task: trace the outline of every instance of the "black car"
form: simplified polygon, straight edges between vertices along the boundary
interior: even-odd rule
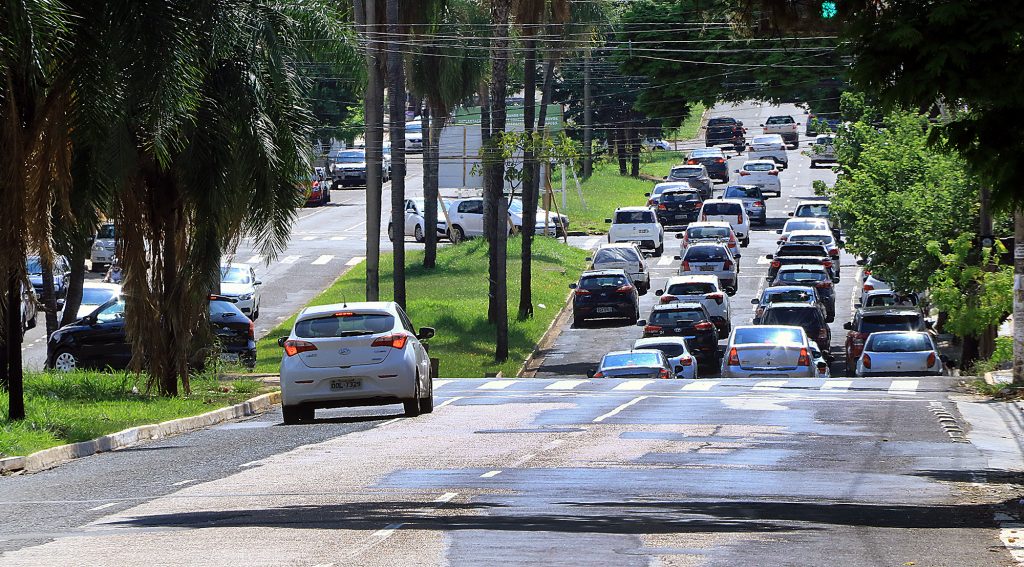
[[[681,190],[667,190],[655,199],[654,207],[659,222],[665,226],[671,226],[686,225],[697,220],[703,202],[700,192],[695,190],[691,191]]]
[[[830,352],[831,340],[831,331],[821,310],[817,305],[804,303],[789,303],[782,302],[768,304],[758,323],[764,325],[786,325],[803,327],[809,339],[814,341],[827,359],[831,360],[832,356]]]
[[[690,153],[686,162],[687,165],[704,165],[708,173],[709,177],[721,182],[729,182],[728,161],[721,149],[715,148],[707,148],[705,149],[695,149]]]
[[[636,324],[643,328],[643,337],[681,336],[685,338],[690,352],[703,363],[715,360],[718,354],[719,333],[708,312],[702,304],[694,302],[655,305],[648,320],[641,320]]]
[[[835,290],[828,269],[819,264],[799,264],[781,267],[770,285],[775,286],[806,286],[815,288],[826,308],[826,321],[830,323],[834,321],[835,315]]]
[[[723,145],[732,145],[738,153],[746,146],[745,135],[745,129],[742,122],[732,117],[714,117],[709,119],[706,130],[705,142],[707,147]]]
[[[783,266],[810,264],[819,264],[831,270],[831,260],[810,256],[785,256],[779,257],[769,253],[765,258],[771,261],[769,265],[766,277],[766,282],[770,283],[774,280],[779,270]],[[825,265],[828,261],[828,266]]]
[[[59,298],[65,297],[67,290],[67,280],[70,270],[67,260],[61,256],[54,257],[53,266],[54,288],[56,297]],[[39,256],[28,256],[26,264],[26,270],[31,284],[38,298],[43,298],[43,271],[42,262]]]
[[[784,258],[812,258],[815,260],[806,263],[819,263],[828,269],[832,280],[837,283],[840,281],[840,267],[838,257],[830,255],[828,248],[824,244],[808,243],[782,243],[775,253],[766,255],[766,259],[770,259],[780,260]]]
[[[574,324],[579,325],[590,319],[601,318],[626,318],[634,321],[639,319],[639,298],[638,291],[628,275],[622,269],[585,271],[578,282],[569,286],[573,291],[573,310]]]
[[[49,339],[51,354],[46,361],[46,368],[62,371],[70,371],[82,368],[102,369],[107,368],[121,369],[127,367],[132,357],[131,347],[126,338],[124,313],[125,305],[122,298],[118,297],[102,305],[89,315],[54,332]],[[219,343],[220,351],[226,356],[237,357],[242,364],[251,367],[255,365],[256,351],[254,336],[255,324],[237,308],[232,300],[222,296],[211,296],[209,302],[209,314],[211,328]]]

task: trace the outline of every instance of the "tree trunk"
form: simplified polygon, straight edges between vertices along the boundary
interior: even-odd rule
[[[482,176],[484,213],[483,218],[483,231],[488,243],[488,322],[492,324],[496,323],[497,311],[495,302],[496,294],[495,281],[493,277],[497,269],[496,264],[496,252],[494,246],[494,211],[495,205],[490,198],[487,189],[488,178],[486,159],[490,159],[489,154],[484,154],[488,156],[482,164],[485,169]],[[485,81],[480,86],[481,136],[481,147],[489,151],[493,132],[492,128],[489,87]]]
[[[641,149],[642,145],[641,141],[642,131],[639,127],[633,126],[630,130],[630,139],[631,149],[630,153],[631,165],[631,169],[630,176],[636,178],[640,176],[640,165]]]
[[[378,21],[375,8],[376,0],[355,0],[357,21],[364,31],[364,40],[366,45],[367,85],[364,101],[365,132],[364,136],[367,168],[366,215],[366,301],[379,301],[380,228],[382,208],[382,173],[383,113],[383,78],[381,74],[379,42],[375,39]]]
[[[526,144],[524,151],[522,187],[523,191],[522,197],[524,209],[521,238],[521,259],[520,292],[518,315],[519,320],[527,319],[533,316],[532,293],[532,245],[536,224],[528,219],[536,219],[537,203],[537,194],[535,181],[537,160],[532,146],[536,111],[536,62],[537,58],[536,43],[531,31],[524,42],[525,57],[524,68],[524,132],[526,136]]]
[[[72,247],[69,259],[71,265],[69,274],[66,283],[66,291],[63,315],[58,326],[66,326],[77,319],[77,314],[81,305],[85,272],[85,263],[89,250],[89,242],[85,239],[76,237]]]
[[[613,131],[615,136],[615,149],[617,156],[620,176],[628,176],[628,166],[626,145],[628,137],[625,126],[620,126]]]
[[[399,0],[387,0],[388,62],[391,151],[392,164],[391,195],[391,214],[393,230],[393,300],[404,309],[406,308],[405,245],[405,172],[406,168],[405,149],[405,115],[407,106],[404,67],[404,59],[399,40],[401,29],[399,25]]]
[[[1013,314],[1013,383],[1017,385],[1024,385],[1024,209],[1018,207],[1014,212],[1014,291]]]
[[[43,306],[46,331],[47,338],[58,329],[57,305],[56,301],[55,282],[53,272],[53,263],[41,257],[43,293],[40,299]]]
[[[428,105],[423,114],[423,129],[424,135],[423,162],[424,222],[425,251],[423,264],[425,268],[432,269],[436,267],[437,244],[437,234],[436,229],[438,216],[439,150],[438,146],[440,134],[444,121],[444,117],[432,116]]]
[[[592,176],[593,158],[593,114],[591,88],[591,69],[592,55],[590,50],[588,49],[585,56],[584,63],[584,80],[583,103],[584,120],[583,141],[583,152],[582,175],[585,180]]]
[[[9,421],[23,420],[25,415],[23,375],[21,350],[22,326],[20,311],[21,291],[22,282],[17,274],[9,274],[6,297],[7,302],[5,338],[6,348],[6,387],[9,399],[8,416]]]
[[[991,205],[990,188],[983,186],[979,192],[980,201],[979,218],[979,234],[981,238],[991,237],[993,230],[993,223],[991,213]],[[998,325],[990,325],[980,334],[979,349],[979,358],[988,359],[994,354],[996,341],[998,334]],[[993,271],[997,269],[994,263],[990,262],[981,268],[987,271]],[[945,105],[940,103],[939,107],[945,113]],[[948,117],[944,114],[944,118]]]
[[[507,202],[504,196],[504,159],[493,136],[488,145],[488,159],[485,165],[485,194],[492,203],[492,217],[494,232],[494,271],[490,274],[495,290],[494,302],[495,306],[496,332],[495,361],[504,362],[508,357],[507,256]],[[505,130],[508,58],[510,54],[508,47],[508,23],[512,0],[492,0],[491,11],[494,37],[491,46],[492,76],[490,99],[492,107],[491,126],[494,136],[502,136]]]

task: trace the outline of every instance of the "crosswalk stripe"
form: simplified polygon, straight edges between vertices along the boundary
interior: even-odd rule
[[[248,264],[257,264],[263,261],[263,255],[255,255],[247,259],[245,263]]]
[[[919,380],[893,380],[888,390],[889,393],[915,393],[919,385]]]
[[[779,390],[788,381],[782,380],[771,380],[767,381],[762,381],[755,384],[752,388],[752,390],[763,391],[770,391]]]
[[[720,381],[714,380],[702,380],[684,385],[681,390],[684,391],[709,391],[715,386],[720,383]]]
[[[621,383],[613,388],[613,390],[620,391],[634,391],[639,390],[654,382],[654,380],[630,380],[630,381]]]
[[[331,241],[343,241],[347,239],[347,237],[343,236],[335,236],[330,238]]]
[[[766,256],[762,255],[757,258],[757,262],[755,262],[759,265],[766,265],[770,263],[770,259],[769,261]]]
[[[359,256],[351,258],[349,261],[347,261],[345,265],[348,266],[354,266],[365,260],[365,257],[357,257]]]
[[[318,237],[312,236],[306,236],[301,239],[304,241],[312,241],[316,239]]]
[[[670,266],[673,261],[673,257],[671,256],[663,255],[659,260],[657,264],[659,266]]]
[[[454,381],[452,380],[437,380],[433,381],[433,388],[436,389],[444,386]]]
[[[495,381],[487,382],[478,387],[477,389],[488,390],[497,390],[504,389],[508,387],[515,382],[511,380],[497,380]]]
[[[548,385],[543,389],[548,390],[570,390],[584,383],[588,380],[561,380],[552,383]]]
[[[826,380],[822,385],[819,390],[826,391],[847,391],[853,382],[849,380]]]
[[[283,264],[293,264],[298,261],[301,257],[302,256],[296,255],[289,255],[291,256],[287,256],[281,260],[282,265]]]
[[[330,262],[334,257],[333,255],[322,255],[311,263],[314,265],[324,265]]]

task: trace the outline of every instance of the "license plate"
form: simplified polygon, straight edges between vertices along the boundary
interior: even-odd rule
[[[684,214],[677,214],[673,216],[676,219],[684,219],[688,216]]]
[[[595,309],[596,314],[597,313],[609,313],[614,312],[614,308],[612,307],[599,307]]]
[[[337,391],[360,389],[362,384],[361,380],[355,379],[347,379],[343,380],[331,380],[331,391]]]
[[[637,232],[639,234],[648,234],[649,232],[649,230],[645,229],[638,229]]]
[[[712,271],[714,270],[714,266],[701,266],[700,269],[700,271]]]
[[[239,362],[240,359],[238,353],[220,353],[220,360],[226,362]]]

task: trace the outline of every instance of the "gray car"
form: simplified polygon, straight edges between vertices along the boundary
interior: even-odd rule
[[[762,192],[761,188],[753,185],[731,185],[726,188],[722,198],[729,199],[740,199],[743,203],[752,223],[756,222],[762,226],[767,224],[766,199]]]
[[[700,192],[702,199],[708,199],[712,196],[713,186],[713,182],[708,173],[707,169],[704,165],[697,164],[693,165],[677,165],[672,168],[669,175],[665,180],[675,182],[688,182],[692,188],[696,189]]]
[[[763,326],[739,326],[734,328],[727,343],[722,364],[722,378],[758,378],[765,377],[814,378],[820,374],[812,355],[812,347],[803,328],[794,326]]]
[[[639,349],[635,350],[610,352],[603,357],[597,369],[588,373],[589,378],[637,378],[670,379],[675,377],[675,369],[671,368],[665,355],[662,351],[654,349]]]

